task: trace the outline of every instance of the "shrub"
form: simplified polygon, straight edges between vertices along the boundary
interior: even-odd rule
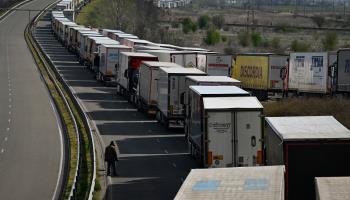
[[[280,47],[280,38],[276,37],[275,37],[271,40],[270,44],[271,42],[271,47],[275,49],[279,49]]]
[[[330,51],[335,49],[338,43],[338,34],[335,32],[328,32],[322,40],[323,49],[327,51]]]
[[[206,15],[202,15],[204,16],[200,16],[197,21],[198,27],[201,29],[207,29],[209,26],[210,21],[210,17]]]
[[[218,29],[222,29],[225,24],[225,18],[221,15],[217,15],[213,17],[212,20],[213,25]]]
[[[184,19],[183,19],[182,23],[183,27],[183,32],[186,34],[192,31],[194,32],[196,31],[198,27],[197,26],[192,20],[192,19],[188,17]]]
[[[227,37],[226,36],[222,36],[221,38],[223,42],[226,42],[227,41]]]
[[[297,52],[304,52],[309,50],[310,48],[310,44],[306,43],[301,43],[296,40],[294,40],[291,44],[291,50]]]
[[[204,40],[204,42],[208,45],[214,45],[220,42],[221,37],[219,32],[217,30],[213,29],[209,29],[207,32],[206,37]]]
[[[240,45],[244,47],[249,46],[250,42],[249,33],[246,31],[241,31],[240,33],[239,31],[237,38],[238,36],[238,41]]]
[[[252,32],[254,33],[251,33],[251,40],[254,47],[257,47],[261,45],[263,40],[260,33],[256,32]]]

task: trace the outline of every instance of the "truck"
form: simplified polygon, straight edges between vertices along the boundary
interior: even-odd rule
[[[328,80],[328,52],[298,52],[296,53],[290,53],[289,73],[288,88],[291,90],[297,91],[299,93],[322,93],[324,94],[329,92],[327,84]]]
[[[138,96],[137,106],[139,110],[145,111],[150,115],[156,115],[158,101],[157,97],[159,93],[157,85],[157,81],[159,80],[159,69],[160,67],[167,68],[181,68],[183,67],[175,63],[165,62],[161,62],[143,61],[141,65],[139,73]]]
[[[337,77],[337,91],[349,93],[350,91],[350,49],[339,49],[337,53],[338,60],[337,71],[336,73]]]
[[[122,44],[122,39],[125,38],[131,38],[138,39],[138,37],[134,35],[125,33],[114,33],[116,32],[112,33],[109,36],[110,38],[119,42]]]
[[[315,177],[332,176],[350,176],[350,164],[349,160],[350,150],[350,131],[339,122],[332,116],[295,116],[290,117],[266,117],[265,145],[266,153],[266,165],[286,165],[286,200],[305,200],[316,199],[315,195],[314,182]]]
[[[265,100],[268,98],[269,92],[280,92],[283,88],[283,81],[281,75],[281,70],[286,66],[287,62],[288,56],[282,55],[278,55],[270,53],[251,53],[249,54],[240,54],[236,56],[235,64],[233,70],[232,77],[237,79],[241,81],[243,88],[251,90],[253,95],[258,97],[261,100]]]
[[[139,69],[141,65],[142,61],[158,61],[158,57],[150,54],[145,53],[127,52],[121,52],[119,55],[119,62],[116,68],[117,93],[118,93],[127,97],[130,102],[136,103],[136,99],[138,83],[139,79]]]
[[[70,27],[69,31],[68,32],[68,49],[69,51],[74,53],[74,48],[75,50],[78,43],[77,39],[78,31],[92,31],[92,29],[80,26],[76,27]]]
[[[231,76],[232,60],[233,59],[231,55],[212,55],[208,54],[206,58],[206,65],[205,72],[210,76]]]
[[[121,44],[128,46],[132,48],[134,48],[135,45],[144,45],[146,46],[153,43],[151,42],[146,40],[131,38],[123,38],[121,42]]]
[[[228,168],[195,169],[192,169],[179,190],[174,199],[177,200],[206,200],[213,199],[251,200],[284,200],[284,176],[285,170],[284,166],[262,166],[260,167],[250,167]]]
[[[89,37],[105,37],[100,34],[101,33],[92,32],[94,31],[90,32],[86,31],[88,32],[82,32],[79,37],[80,38],[79,47],[79,52],[78,56],[81,64],[85,64],[87,60],[86,61],[86,56],[88,48],[88,42],[87,42]]]
[[[124,45],[108,44],[102,43],[99,48],[99,62],[98,71],[98,75],[97,79],[103,82],[104,83],[108,83],[112,84],[115,82],[116,70],[116,66],[119,62],[119,56],[121,52],[130,52],[133,50],[132,49]]]
[[[316,177],[315,180],[316,196],[316,200],[338,200],[349,199],[350,197],[350,189],[349,191],[350,185],[350,177]]]
[[[206,75],[206,73],[195,68],[163,68],[161,67],[159,72],[158,88],[158,106],[157,104],[158,111],[156,116],[158,120],[164,124],[169,128],[184,128],[185,113],[185,109],[181,101],[184,97],[186,91],[185,78],[187,76],[201,76]]]
[[[191,107],[189,112],[188,133],[188,138],[191,155],[200,161],[201,166],[209,168],[218,167],[231,167],[258,166],[263,164],[262,140],[263,138],[263,118],[262,120],[263,107],[256,97],[246,96],[250,94],[236,87],[236,94],[234,91],[228,92],[223,92],[219,95],[215,94],[210,97],[201,97],[211,95],[203,91],[200,95],[194,91],[191,96]],[[214,87],[235,87],[233,86],[211,86]],[[199,86],[190,86],[193,87],[201,87]]]

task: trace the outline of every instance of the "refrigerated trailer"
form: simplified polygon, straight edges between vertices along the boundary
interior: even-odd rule
[[[237,55],[233,69],[232,77],[237,79],[241,81],[243,88],[251,90],[255,96],[262,100],[268,99],[268,91],[277,92],[283,90],[283,81],[281,75],[281,70],[285,67],[287,62],[288,56],[280,55],[269,53],[261,54],[263,53],[254,53],[250,54],[243,54]]]
[[[328,52],[299,52],[297,53],[290,53],[289,74],[288,87],[290,90],[294,90],[299,92],[316,93],[328,93],[328,88],[327,84],[328,80]]]
[[[194,99],[191,100],[191,108],[189,118],[189,141],[191,149],[190,152],[196,158],[198,158],[202,166],[210,168],[215,167],[230,167],[257,166],[262,164],[262,147],[263,121],[262,117],[263,107],[256,97],[243,96],[248,94],[243,92],[240,97],[205,97],[200,100],[200,95],[193,95]],[[238,88],[236,90],[242,90]]]
[[[259,167],[249,167],[227,168],[197,169],[192,169],[179,190],[174,199],[177,200],[284,200],[284,173],[285,171],[284,166],[263,166]]]
[[[205,72],[210,76],[230,76],[231,78],[232,59],[233,59],[231,55],[207,55],[206,60],[206,67]]]
[[[107,44],[103,43],[99,46],[99,58],[98,75],[97,79],[100,80],[105,83],[113,84],[117,81],[115,79],[116,73],[116,66],[119,62],[119,56],[121,52],[131,52],[132,50],[131,48],[124,45]]]
[[[157,81],[159,80],[159,69],[160,67],[169,68],[180,68],[184,67],[175,63],[165,62],[159,62],[143,61],[140,68],[139,73],[138,96],[138,104],[137,104],[139,109],[146,111],[148,114],[152,114],[152,115],[156,114],[157,108],[157,102],[158,104],[157,98],[159,93],[157,85]]]
[[[207,74],[197,69],[193,68],[163,68],[161,67],[159,72],[158,89],[158,106],[157,118],[168,127],[184,128],[185,109],[181,101],[184,97],[186,91],[185,78],[187,76],[202,76]]]
[[[266,117],[267,126],[265,133],[266,155],[266,161],[267,165],[286,165],[286,200],[292,200],[296,199],[301,200],[315,200],[315,196],[314,181],[315,177],[332,176],[350,176],[350,162],[349,158],[350,152],[350,131],[340,123],[333,116],[309,116],[305,117]]]
[[[341,200],[350,199],[350,177],[316,177],[315,180],[316,196],[316,200]]]
[[[142,61],[158,61],[158,57],[150,54],[145,53],[127,52],[121,52],[119,55],[119,62],[116,69],[117,92],[128,97],[130,101],[136,103],[136,99],[138,83],[139,79],[139,69],[141,65]]]
[[[337,54],[338,54],[338,59],[337,74],[336,72],[337,78],[337,91],[342,92],[350,92],[350,49],[340,49]]]

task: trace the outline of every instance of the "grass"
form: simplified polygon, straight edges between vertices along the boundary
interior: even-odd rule
[[[292,98],[280,101],[263,103],[264,107],[265,115],[269,117],[286,116],[312,116],[329,115],[333,116],[341,123],[349,129],[350,129],[350,99],[341,98],[311,98],[301,97],[299,98]]]

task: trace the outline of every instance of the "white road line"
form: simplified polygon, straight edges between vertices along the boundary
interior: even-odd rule
[[[5,150],[3,149],[1,149],[1,153],[4,153]]]
[[[11,104],[7,107],[12,108],[12,105]]]
[[[12,102],[12,98],[9,98],[9,102]]]
[[[9,115],[13,114],[11,113],[13,112],[9,111]]]
[[[12,96],[12,93],[9,93],[9,96]]]
[[[11,121],[11,119],[8,119],[8,123],[12,122]]]
[[[9,140],[8,139],[6,136],[4,139],[5,142]]]
[[[8,133],[10,130],[9,126],[6,130]]]

